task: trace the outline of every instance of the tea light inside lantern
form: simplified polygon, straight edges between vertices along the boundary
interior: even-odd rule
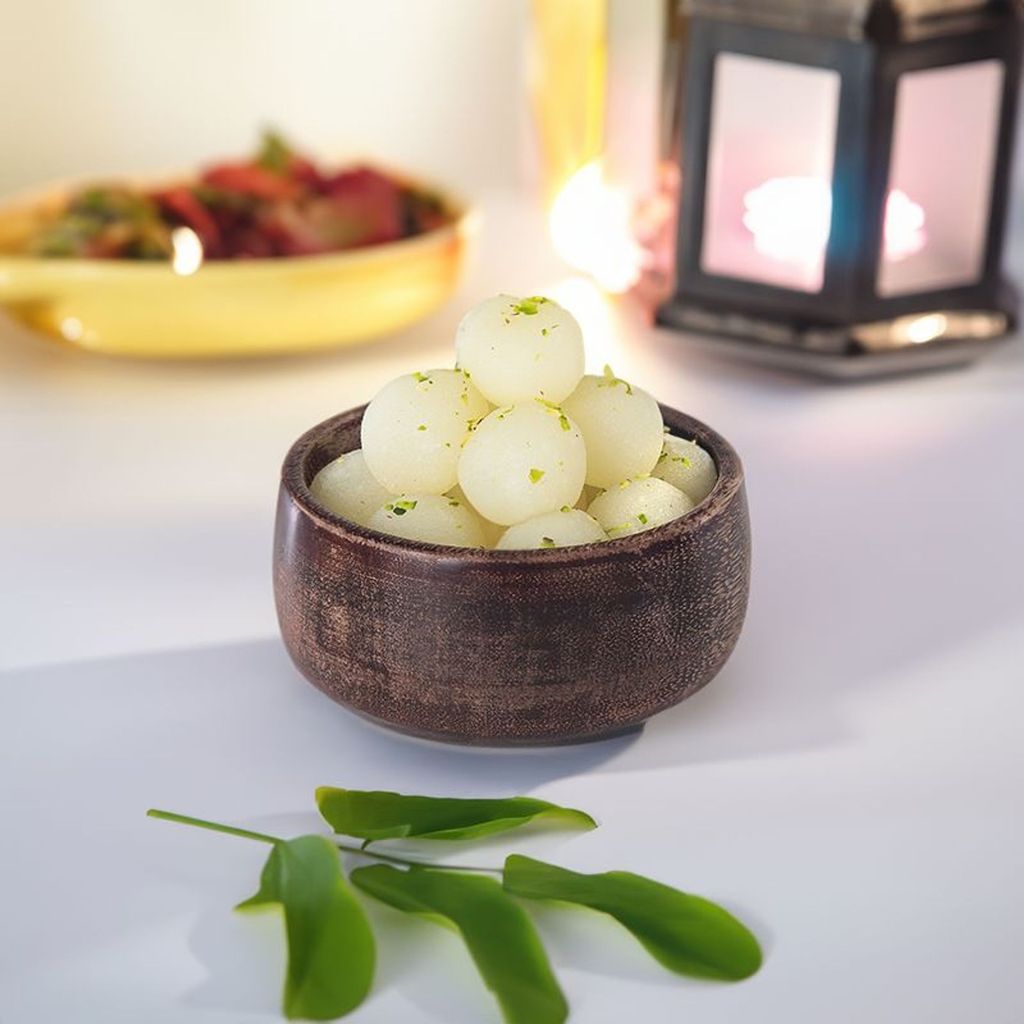
[[[743,195],[743,224],[752,236],[755,250],[778,261],[801,265],[811,272],[822,265],[830,233],[832,206],[831,188],[827,180],[811,177],[773,177]],[[922,207],[901,190],[893,189],[887,196],[884,229],[884,251],[886,260],[897,261],[919,252],[925,244],[925,213]]]

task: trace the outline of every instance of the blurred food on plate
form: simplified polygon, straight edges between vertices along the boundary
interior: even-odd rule
[[[155,188],[143,188],[121,183],[99,183],[76,190],[26,237],[25,254],[48,257],[146,260],[172,260],[175,228],[190,228],[200,240],[205,260],[220,260],[286,257],[337,252],[399,240],[429,231],[452,220],[439,196],[366,164],[329,168],[296,151],[276,132],[266,132],[257,153],[248,159],[215,163],[193,179]]]

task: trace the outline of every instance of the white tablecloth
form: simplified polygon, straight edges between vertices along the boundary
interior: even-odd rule
[[[229,908],[253,889],[265,848],[145,819],[151,804],[294,834],[316,826],[311,793],[318,783],[448,794],[529,793],[592,811],[603,823],[597,833],[568,837],[545,833],[486,846],[471,856],[497,861],[505,847],[528,849],[586,871],[624,866],[719,900],[751,921],[768,951],[763,972],[739,986],[685,982],[652,965],[626,935],[598,918],[543,910],[538,920],[579,1022],[660,1021],[856,1024],[887,1022],[1018,1024],[1024,1017],[1018,962],[1024,943],[1024,840],[1019,807],[1024,707],[1023,359],[1018,341],[971,370],[839,387],[720,360],[642,322],[550,264],[534,221],[515,199],[492,198],[479,262],[456,301],[422,325],[386,343],[312,359],[182,365],[121,362],[51,347],[5,321],[0,326],[0,805],[4,894],[0,918],[0,1022],[157,1023],[275,1020],[282,971],[280,930],[273,916],[243,919]],[[464,306],[495,290],[550,292],[576,308],[587,332],[593,369],[604,364],[716,427],[735,444],[746,464],[755,546],[750,614],[736,654],[712,686],[630,738],[560,751],[496,753],[430,746],[388,735],[356,720],[301,681],[278,641],[268,571],[277,470],[290,441],[314,422],[366,399],[394,374],[449,362],[452,330]],[[381,973],[372,999],[350,1019],[368,1024],[498,1021],[496,1008],[453,935],[380,911]]]

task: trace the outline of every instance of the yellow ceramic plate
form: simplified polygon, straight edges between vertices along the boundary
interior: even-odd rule
[[[210,261],[187,275],[175,273],[170,264],[122,260],[44,259],[14,255],[39,220],[63,204],[68,187],[0,206],[0,303],[12,317],[53,338],[95,351],[126,356],[166,358],[253,356],[315,350],[358,343],[397,331],[430,313],[452,293],[464,261],[471,217],[461,202],[442,196],[453,222],[438,229],[403,240],[335,254],[238,261]]]

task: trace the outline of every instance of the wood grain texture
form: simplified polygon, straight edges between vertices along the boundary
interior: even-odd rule
[[[715,457],[720,479],[711,494],[693,512],[658,529],[603,544],[539,551],[488,551],[442,547],[386,537],[342,519],[315,503],[307,485],[326,462],[358,446],[362,408],[350,410],[311,429],[293,445],[283,466],[274,549],[274,583],[278,616],[285,645],[298,668],[315,686],[346,707],[387,727],[429,738],[480,745],[537,745],[576,742],[626,731],[699,690],[717,674],[736,644],[746,611],[750,572],[750,533],[741,462],[728,442],[700,422],[663,406],[664,420],[674,434],[694,438]]]

